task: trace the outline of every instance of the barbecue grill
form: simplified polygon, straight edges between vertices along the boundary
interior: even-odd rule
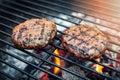
[[[120,78],[120,25],[120,17],[119,12],[120,14],[119,8],[120,8],[119,4],[120,0],[109,0],[109,2],[103,0],[100,1],[96,0],[47,0],[0,0],[0,53],[0,80],[64,80],[64,78],[62,75],[62,71],[64,71],[81,79],[86,80],[119,80]],[[54,54],[56,49],[62,51],[67,54],[67,51],[62,47],[61,42],[61,35],[64,34],[63,31],[73,25],[78,25],[82,24],[88,24],[98,28],[109,37],[109,44],[108,48],[102,58],[100,60],[102,61],[86,60],[84,63],[74,60],[74,56],[68,54],[68,56],[62,56],[55,54]],[[49,20],[53,21],[57,24],[58,32],[57,30],[57,35],[55,38],[49,45],[42,49],[36,50],[27,50],[21,49],[17,47],[12,43],[11,39],[12,27],[31,18],[46,18]],[[68,66],[74,65],[78,67],[82,70],[84,71],[84,73],[76,72],[78,71],[73,71],[64,66],[67,64]],[[103,73],[98,72],[95,68],[91,68],[91,64],[93,66],[97,65],[101,66],[105,68],[105,73],[102,69]],[[51,58],[55,57],[61,60],[66,64],[63,66],[55,64],[54,60]],[[53,71],[53,67],[56,67],[61,70],[61,74],[54,74]],[[87,76],[85,76],[81,74],[85,74]],[[42,75],[42,77],[39,76]]]

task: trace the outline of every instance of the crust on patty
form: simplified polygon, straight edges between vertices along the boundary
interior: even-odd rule
[[[85,24],[86,25],[74,26],[73,26],[65,30],[64,34],[65,32],[65,34],[62,35],[62,44],[64,48],[65,46],[65,50],[66,49],[71,53],[75,54],[78,57],[86,59],[94,59],[99,57],[103,54],[106,49],[107,43],[107,38],[99,29]]]
[[[34,19],[30,19],[22,23],[21,23],[13,28],[13,32],[11,36],[12,40],[14,44],[21,48],[28,49],[33,49],[42,48],[44,47],[55,37],[57,30],[55,23],[51,21],[46,20],[48,19],[42,18],[43,19],[36,18],[32,18]]]

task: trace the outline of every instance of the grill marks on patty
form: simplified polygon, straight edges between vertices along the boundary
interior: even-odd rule
[[[49,21],[44,18],[43,19],[39,19],[35,18],[36,19],[31,19],[24,22],[20,24],[13,29],[12,39],[13,41],[18,47],[30,49],[36,48],[40,48],[44,47],[53,39],[56,34],[57,30],[56,26],[53,22]]]
[[[82,25],[80,26],[75,26],[71,27],[65,31],[65,33],[62,37],[62,43],[65,48],[72,53],[74,53],[76,56],[84,58],[88,58],[88,57],[92,58],[100,55],[102,54],[100,53],[106,49],[107,39],[105,35],[101,32],[100,33],[99,29],[91,27],[91,26],[86,25]],[[99,55],[95,55],[98,54],[99,54]],[[91,56],[92,54],[92,57]]]

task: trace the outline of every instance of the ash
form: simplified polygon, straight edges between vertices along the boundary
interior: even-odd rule
[[[84,80],[74,75],[69,73],[70,72],[62,71],[62,77],[66,80]],[[84,76],[85,76],[83,71],[77,66],[72,66],[68,68],[70,71],[76,72],[81,75]]]

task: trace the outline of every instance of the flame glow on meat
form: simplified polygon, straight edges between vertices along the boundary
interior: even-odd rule
[[[54,57],[54,63],[59,66],[61,65],[61,61],[60,58],[56,57]],[[61,71],[60,68],[56,67],[54,67],[53,72],[55,74],[57,74]],[[54,54],[59,55],[60,55],[60,53],[58,49],[57,48],[54,52]]]

